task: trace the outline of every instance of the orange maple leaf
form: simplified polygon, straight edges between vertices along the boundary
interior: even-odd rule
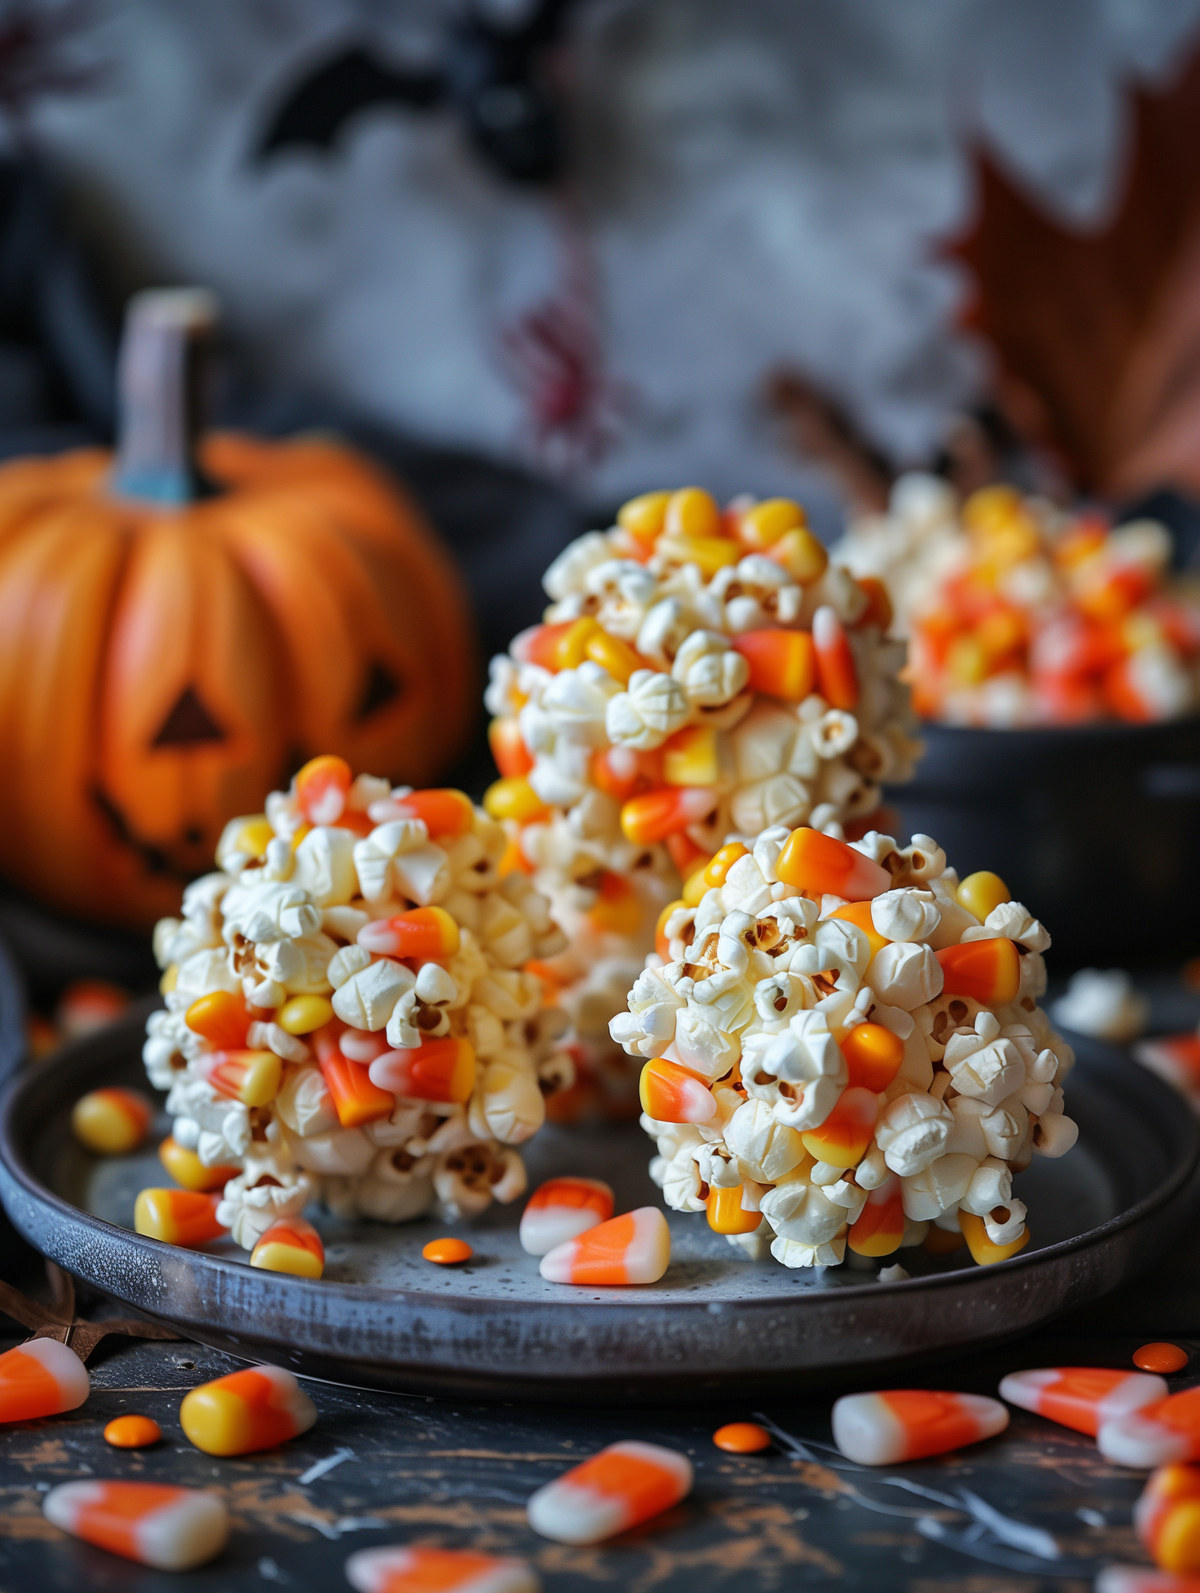
[[[1034,442],[1051,445],[1065,458],[1081,489],[1122,500],[1168,485],[1200,494],[1200,53],[1166,93],[1133,95],[1134,134],[1120,201],[1110,222],[1095,231],[1070,229],[1021,192],[985,153],[977,156],[978,204],[974,229],[950,250],[967,264],[974,278],[974,296],[963,318],[990,343],[998,359],[998,397],[1014,425]]]

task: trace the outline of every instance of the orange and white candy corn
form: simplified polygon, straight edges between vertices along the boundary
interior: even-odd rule
[[[65,1345],[54,1339],[43,1338],[31,1340],[0,1355],[0,1423],[31,1420],[58,1414],[78,1408],[87,1399],[90,1388],[89,1376],[80,1358]]]
[[[202,1057],[198,1064],[200,1073],[218,1094],[237,1100],[251,1108],[267,1106],[278,1093],[282,1077],[282,1061],[276,1054],[268,1050],[217,1050]]]
[[[830,1114],[819,1127],[801,1134],[802,1143],[813,1157],[837,1167],[853,1167],[859,1162],[870,1144],[878,1114],[879,1098],[872,1090],[859,1086],[850,1086],[843,1091]]]
[[[1200,1593],[1200,1576],[1182,1575],[1140,1566],[1110,1565],[1101,1570],[1094,1584],[1094,1593]]]
[[[522,1214],[519,1229],[520,1244],[529,1255],[541,1256],[609,1220],[615,1207],[610,1185],[595,1179],[568,1176],[549,1180],[541,1185],[530,1198]]]
[[[411,792],[395,802],[396,812],[393,817],[410,817],[425,823],[430,839],[463,835],[471,830],[474,819],[474,807],[464,792],[448,788],[438,788]]]
[[[68,1482],[49,1490],[42,1505],[46,1518],[62,1531],[129,1560],[165,1571],[186,1571],[208,1563],[225,1547],[230,1529],[224,1501],[213,1492],[165,1484],[135,1481],[87,1481]]]
[[[644,1285],[657,1282],[666,1272],[670,1259],[670,1232],[662,1212],[656,1207],[643,1207],[619,1217],[613,1218],[556,1247],[543,1256],[540,1266],[541,1276],[552,1282],[594,1286]]]
[[[187,1009],[184,1016],[187,1027],[218,1048],[235,1051],[244,1048],[249,1028],[256,1016],[241,997],[225,990],[216,990],[198,997]]]
[[[370,952],[398,958],[438,959],[456,955],[460,946],[459,924],[445,909],[435,906],[415,909],[387,918],[374,920],[360,930],[357,938],[358,944]]]
[[[1133,1468],[1146,1469],[1170,1463],[1200,1459],[1200,1385],[1148,1404],[1138,1410],[1103,1422],[1098,1428],[1097,1439],[1099,1450],[1107,1459]]]
[[[122,1015],[130,1005],[130,995],[126,990],[107,981],[83,978],[73,981],[64,991],[55,1008],[54,1023],[66,1039],[75,1039],[102,1029]]]
[[[703,1081],[681,1065],[662,1059],[653,1059],[644,1065],[640,1078],[639,1091],[642,1108],[652,1118],[659,1122],[701,1124],[709,1122],[717,1113],[717,1102],[711,1091]]]
[[[832,1418],[834,1440],[842,1454],[863,1465],[890,1465],[950,1451],[990,1438],[1008,1427],[1009,1413],[1003,1403],[985,1396],[926,1390],[892,1390],[844,1396],[834,1404]]]
[[[178,1144],[173,1136],[167,1136],[159,1146],[159,1159],[170,1176],[186,1190],[206,1192],[221,1188],[242,1170],[236,1166],[205,1166],[194,1151]]]
[[[123,1155],[137,1148],[145,1137],[153,1117],[153,1106],[143,1094],[125,1088],[111,1087],[90,1092],[79,1099],[72,1111],[71,1124],[75,1137],[88,1149],[103,1155]]]
[[[812,623],[812,637],[816,667],[817,690],[833,708],[850,711],[858,706],[860,690],[856,664],[842,623],[833,609],[826,604],[815,611]]]
[[[180,1422],[186,1436],[199,1449],[211,1455],[226,1456],[246,1454],[276,1447],[312,1428],[317,1418],[316,1407],[301,1389],[295,1376],[282,1368],[264,1365],[236,1372],[190,1390],[180,1405]]]
[[[846,843],[807,826],[792,831],[774,866],[778,879],[797,888],[818,901],[826,894],[840,896],[851,902],[871,899],[892,888],[892,877],[885,869]]]
[[[862,1087],[874,1093],[882,1093],[893,1082],[904,1060],[905,1048],[903,1040],[891,1030],[877,1023],[865,1022],[848,1029],[839,1046],[847,1062],[850,1085]]]
[[[552,1540],[576,1546],[590,1545],[609,1539],[671,1508],[690,1493],[694,1471],[687,1457],[673,1450],[632,1439],[611,1445],[535,1493],[528,1503],[528,1520],[535,1531]]]
[[[740,1184],[730,1187],[712,1186],[704,1204],[709,1225],[715,1232],[726,1234],[742,1234],[754,1232],[761,1226],[763,1220],[761,1211],[747,1209],[743,1203],[744,1185]]]
[[[338,1050],[319,1052],[319,1064],[342,1128],[357,1127],[384,1117],[390,1117],[395,1107],[395,1095],[381,1087],[372,1079],[367,1065],[350,1060]]]
[[[1012,940],[1000,937],[994,939],[967,941],[935,953],[943,974],[943,995],[948,996],[965,996],[988,1006],[1003,1006],[1015,1000],[1020,987],[1020,966],[1018,949]]]
[[[872,1257],[879,1257],[891,1254],[899,1248],[904,1236],[906,1221],[903,1205],[903,1189],[900,1178],[890,1173],[884,1183],[870,1191],[859,1217],[850,1228],[847,1238],[848,1247],[857,1254]]]
[[[402,1098],[461,1104],[470,1099],[475,1083],[477,1068],[475,1053],[469,1041],[455,1036],[427,1041],[414,1048],[385,1051],[370,1064],[369,1077],[372,1084]]]
[[[436,1548],[388,1546],[361,1550],[347,1558],[344,1575],[357,1593],[538,1593],[542,1583],[532,1569],[524,1562],[465,1551]]]
[[[323,1243],[316,1229],[301,1216],[284,1217],[271,1226],[256,1243],[251,1254],[250,1264],[259,1268],[314,1279],[320,1278],[323,1274],[325,1259]]]
[[[620,817],[621,827],[626,839],[637,846],[661,841],[707,819],[717,806],[717,795],[711,787],[678,786],[661,788],[632,798],[622,806]]]
[[[334,825],[343,814],[352,782],[352,771],[344,759],[334,755],[322,755],[311,760],[300,769],[295,778],[296,799],[305,818],[312,825]]]
[[[1165,1380],[1157,1375],[1105,1368],[1067,1367],[1019,1371],[1003,1378],[998,1389],[1002,1400],[1094,1437],[1104,1422],[1121,1417],[1166,1397],[1169,1391]]]
[[[181,1189],[150,1188],[140,1191],[135,1203],[134,1224],[137,1233],[171,1244],[187,1247],[198,1246],[224,1235],[227,1231],[217,1219],[216,1212],[221,1198],[218,1194]]]
[[[816,679],[816,656],[812,638],[807,632],[786,630],[748,631],[731,638],[732,646],[748,661],[750,689],[791,702],[801,702],[811,693]]]
[[[1175,1464],[1162,1467],[1151,1476],[1134,1509],[1134,1524],[1139,1538],[1161,1570],[1177,1573],[1200,1572],[1200,1467]]]

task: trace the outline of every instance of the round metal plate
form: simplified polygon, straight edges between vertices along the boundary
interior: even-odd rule
[[[0,1196],[15,1226],[31,1243],[84,1281],[212,1346],[329,1380],[413,1391],[512,1398],[690,1399],[721,1386],[821,1384],[973,1348],[1012,1335],[1095,1298],[1156,1259],[1191,1212],[1200,1188],[1200,1128],[1178,1096],[1120,1053],[1086,1041],[1069,1085],[1069,1108],[1081,1126],[1080,1144],[1061,1161],[1038,1161],[1019,1181],[1037,1244],[992,1269],[907,1249],[895,1257],[918,1276],[881,1285],[870,1271],[791,1272],[772,1262],[748,1263],[697,1216],[671,1215],[673,1261],[656,1287],[604,1290],[547,1285],[517,1243],[518,1207],[495,1207],[473,1226],[425,1220],[397,1227],[320,1218],[329,1257],[324,1280],[310,1281],[250,1268],[230,1245],[186,1252],[130,1232],[136,1190],[166,1181],[152,1148],[125,1159],[93,1159],[71,1138],[68,1110],[78,1095],[101,1084],[144,1083],[139,1058],[142,1011],[26,1072],[9,1087],[0,1112]],[[619,1210],[660,1199],[645,1171],[651,1147],[639,1128],[544,1131],[525,1149],[531,1184],[562,1172],[605,1177],[615,1188]],[[420,1259],[424,1242],[447,1232],[469,1237],[476,1255],[464,1268],[442,1270]]]

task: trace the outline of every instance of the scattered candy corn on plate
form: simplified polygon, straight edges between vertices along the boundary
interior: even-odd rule
[[[707,1386],[825,1382],[833,1370],[900,1368],[913,1352],[965,1350],[1085,1302],[1153,1261],[1172,1244],[1200,1179],[1200,1125],[1159,1079],[1099,1042],[1079,1042],[1069,1099],[1081,1136],[1070,1156],[1038,1159],[1020,1178],[1033,1238],[1018,1255],[991,1266],[974,1266],[965,1247],[939,1255],[924,1247],[874,1257],[869,1248],[855,1265],[799,1270],[748,1260],[700,1217],[667,1210],[647,1174],[646,1136],[636,1124],[583,1133],[550,1125],[524,1146],[529,1195],[467,1222],[430,1214],[400,1226],[336,1219],[312,1205],[296,1228],[264,1242],[257,1263],[228,1237],[182,1248],[133,1232],[138,1193],[170,1186],[169,1157],[159,1160],[163,1118],[129,1155],[93,1155],[78,1143],[69,1124],[72,1105],[92,1089],[146,1086],[139,1055],[145,1011],[136,1009],[112,1028],[69,1045],[10,1086],[0,1106],[0,1199],[19,1232],[45,1253],[136,1309],[165,1318],[207,1344],[341,1382],[459,1395],[470,1390],[506,1398],[688,1398],[701,1377]],[[563,1256],[606,1221],[628,1228],[622,1254],[641,1266],[642,1285],[562,1282]],[[436,1265],[421,1254],[430,1240],[465,1240],[473,1254],[458,1265]],[[299,1236],[312,1263],[307,1276],[276,1270],[274,1251]],[[911,1278],[877,1282],[880,1269],[898,1260]],[[863,1052],[864,1077],[880,1058]]]

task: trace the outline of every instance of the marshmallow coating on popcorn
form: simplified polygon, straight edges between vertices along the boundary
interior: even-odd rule
[[[642,1096],[663,1115],[641,1118],[658,1147],[650,1171],[673,1209],[708,1212],[710,1225],[757,1256],[766,1250],[790,1268],[840,1263],[847,1247],[873,1257],[925,1240],[933,1223],[950,1249],[961,1231],[977,1260],[1003,1260],[1027,1239],[1024,1204],[1012,1196],[1012,1179],[1036,1154],[1057,1157],[1074,1145],[1078,1129],[1064,1113],[1063,1082],[1075,1058],[1037,1003],[1045,988],[1046,931],[992,874],[961,882],[935,841],[920,835],[905,849],[876,831],[840,851],[876,894],[855,902],[799,889],[789,859],[814,833],[780,826],[765,831],[694,908],[679,904],[664,926],[663,954],[652,955],[610,1030],[629,1055],[647,1059]]]
[[[897,680],[904,649],[885,638],[890,612],[884,590],[831,563],[794,502],[741,498],[722,512],[708,494],[694,488],[647,494],[624,506],[611,530],[591,532],[571,544],[547,570],[545,623],[516,637],[507,654],[493,659],[486,704],[493,717],[491,741],[502,776],[484,802],[515,836],[520,864],[531,872],[569,938],[568,951],[551,963],[589,1071],[629,1079],[625,1067],[613,1069],[604,1031],[653,944],[655,921],[680,888],[732,835],[752,838],[773,825],[809,824],[837,835],[879,807],[882,783],[910,779],[918,751],[906,687]]]
[[[182,918],[161,920],[153,935],[167,1009],[150,1015],[143,1055],[151,1084],[167,1091],[174,1138],[208,1166],[236,1166],[216,1215],[247,1250],[269,1227],[319,1197],[337,1214],[400,1222],[420,1215],[436,1203],[446,1216],[476,1215],[494,1199],[509,1202],[523,1193],[527,1177],[516,1147],[542,1126],[546,1096],[573,1083],[574,1063],[557,1045],[568,1020],[544,1001],[544,985],[526,966],[562,948],[546,902],[522,872],[500,873],[508,842],[503,829],[459,792],[393,790],[388,781],[352,773],[341,759],[325,757],[304,766],[288,791],[270,795],[265,814],[233,820],[218,843],[218,870],[192,883],[184,893]]]

